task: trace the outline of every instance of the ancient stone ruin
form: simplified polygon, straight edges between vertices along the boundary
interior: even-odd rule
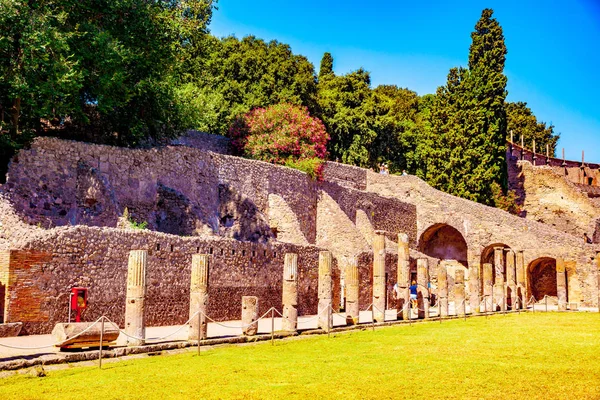
[[[5,183],[0,189],[0,323],[23,322],[23,334],[49,333],[57,323],[68,321],[71,288],[87,288],[89,298],[82,320],[93,321],[103,314],[127,331],[133,346],[143,343],[145,327],[189,323],[190,340],[206,338],[206,315],[217,321],[244,318],[247,336],[255,333],[255,318],[273,307],[284,315],[283,330],[297,330],[297,316],[319,314],[318,326],[327,331],[331,326],[332,312],[345,311],[347,324],[358,324],[359,312],[371,308],[375,321],[384,321],[386,310],[395,309],[399,319],[407,319],[412,311],[427,319],[432,298],[437,298],[439,314],[449,315],[524,308],[528,303],[550,298],[564,309],[598,305],[598,246],[584,242],[576,229],[519,217],[437,191],[415,176],[385,176],[361,168],[327,162],[323,181],[313,181],[297,170],[227,155],[227,142],[193,135],[170,146],[148,149],[127,149],[38,137],[29,149],[20,151],[11,162]],[[412,280],[418,282],[418,310],[410,310],[409,286]]]

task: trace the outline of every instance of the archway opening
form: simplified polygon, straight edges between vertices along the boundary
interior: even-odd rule
[[[467,244],[461,233],[455,228],[446,224],[435,224],[424,231],[419,240],[419,251],[429,256],[442,260],[455,260],[468,268],[467,255]]]
[[[480,271],[479,275],[480,279],[480,294],[483,294],[484,285],[483,268],[483,264],[488,263],[492,264],[492,284],[494,284],[496,279],[495,256],[495,248],[500,247],[504,249],[502,258],[503,262],[502,269],[505,282],[506,280],[506,250],[510,250],[509,246],[503,243],[493,243],[484,248],[481,254]]]
[[[528,267],[528,271],[529,293],[538,301],[542,300],[545,296],[553,297],[557,297],[556,259],[548,257],[541,257],[531,262]]]

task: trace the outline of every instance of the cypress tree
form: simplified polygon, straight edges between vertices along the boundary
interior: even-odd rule
[[[330,52],[325,52],[323,56],[320,64],[319,75],[318,74],[319,79],[320,79],[328,75],[332,75],[334,74],[333,69],[333,58]]]
[[[492,18],[493,10],[485,9],[472,34],[472,43],[470,48],[468,69],[454,68],[449,72],[447,85],[438,89],[435,103],[432,113],[432,132],[436,137],[429,152],[426,178],[433,186],[452,194],[489,205],[495,205],[501,187],[506,189],[506,163],[505,159],[506,117],[505,104],[507,79],[503,72],[507,52],[501,27],[496,19]]]

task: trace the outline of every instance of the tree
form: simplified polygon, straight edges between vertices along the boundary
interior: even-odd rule
[[[506,116],[505,105],[507,79],[503,72],[507,50],[505,45],[502,29],[496,19],[492,18],[493,11],[485,8],[471,35],[472,41],[470,48],[468,69],[454,68],[450,70],[446,86],[438,88],[432,112],[432,135],[437,136],[430,141],[432,146],[427,152],[426,179],[434,186],[449,193],[475,201],[491,205],[495,205],[493,183],[498,184],[504,191],[506,187]]]
[[[317,118],[311,116],[306,107],[301,107],[289,104],[279,104],[263,108],[256,108],[243,116],[236,119],[230,128],[228,134],[233,140],[233,144],[239,154],[249,158],[285,165],[305,171],[312,177],[320,177],[323,163],[327,157],[327,152],[326,148],[329,137],[321,121]]]
[[[371,147],[377,137],[374,100],[370,84],[370,76],[367,71],[361,69],[339,77],[330,72],[323,76],[318,85],[318,98],[320,115],[331,137],[328,147],[330,158],[349,164],[365,167],[369,167],[373,165],[371,157]]]
[[[4,130],[10,130],[12,139],[24,133],[29,135],[52,134],[98,142],[125,145],[134,145],[150,137],[157,138],[173,135],[183,128],[181,114],[182,104],[178,103],[175,89],[180,82],[178,65],[182,63],[181,57],[188,59],[198,38],[207,34],[206,28],[212,12],[212,0],[153,1],[139,0],[101,0],[89,2],[75,2],[71,0],[43,1],[26,1],[0,0],[0,119]]]
[[[221,40],[212,37],[209,44],[210,54],[206,62],[204,71],[194,82],[198,90],[198,95],[202,97],[201,103],[208,105],[208,114],[213,116],[209,119],[198,119],[193,126],[206,126],[211,133],[223,134],[237,117],[244,114],[257,107],[262,107],[282,103],[306,106],[312,113],[316,112],[316,78],[313,65],[303,56],[293,54],[289,46],[275,41],[267,42],[249,35],[241,40],[234,37],[228,37]]]
[[[537,148],[540,152],[544,152],[547,144],[552,157],[555,153],[556,145],[560,135],[554,134],[554,125],[547,125],[543,122],[539,122],[525,102],[506,102],[507,126],[507,139],[510,140],[511,132],[513,133],[513,140],[520,142],[521,138],[527,147],[532,148],[532,142],[535,140]]]
[[[78,60],[72,56],[71,42],[76,34],[67,28],[69,9],[63,5],[47,1],[26,1],[0,0],[0,152],[4,161],[0,170],[3,176],[5,163],[16,148],[20,147],[41,129],[42,120],[57,120],[73,112],[77,107],[77,93],[82,85],[83,77]]]
[[[318,78],[320,82],[322,80],[327,76],[331,76],[334,74],[333,69],[333,58],[331,54],[332,53],[326,52],[323,56],[320,65],[319,74]]]

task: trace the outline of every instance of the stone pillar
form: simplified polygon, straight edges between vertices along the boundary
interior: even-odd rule
[[[386,304],[385,260],[385,236],[383,231],[376,231],[373,240],[373,314],[375,322],[384,322]]]
[[[501,311],[505,311],[505,307],[506,303],[505,301],[504,284],[504,247],[494,247],[494,269],[495,273],[494,290],[494,302],[495,304],[494,311],[499,307]]]
[[[242,296],[242,330],[244,335],[249,336],[253,336],[257,333],[258,329],[258,320],[257,322],[259,316],[258,297],[254,296]]]
[[[419,319],[425,319],[429,318],[429,294],[428,285],[429,281],[428,272],[428,260],[424,258],[419,258],[417,261],[417,292],[418,314]]]
[[[127,346],[140,346],[145,344],[145,331],[144,308],[146,289],[147,250],[131,250],[129,254],[128,265],[127,288],[126,299],[125,322],[125,332],[136,338],[127,337]]]
[[[460,316],[464,316],[466,308],[465,289],[464,281],[465,271],[462,269],[457,269],[455,272],[454,295],[455,305],[455,311],[456,315]]]
[[[356,258],[352,257],[346,261],[345,271],[346,293],[346,323],[349,325],[354,325],[358,324],[359,318],[359,276],[357,262]]]
[[[319,303],[318,304],[318,328],[328,331],[333,325],[333,313],[331,309],[332,305],[332,254],[328,251],[321,251],[319,254],[319,267],[318,290]]]
[[[298,301],[297,280],[297,260],[298,256],[294,253],[285,253],[283,280],[283,289],[282,300],[283,306],[282,331],[297,331],[297,305]]]
[[[471,256],[471,260],[469,263],[469,275],[468,279],[469,291],[469,303],[471,314],[478,314],[480,311],[480,294],[479,283],[480,285],[479,275],[481,255],[477,254]]]
[[[494,311],[493,306],[493,268],[491,263],[483,263],[483,283],[484,305],[484,311],[487,312]]]
[[[567,295],[566,282],[565,263],[563,258],[556,258],[556,269],[557,277],[556,275],[557,286],[558,308],[559,311],[567,311]]]
[[[522,250],[518,250],[516,253],[516,271],[517,291],[518,305],[521,309],[525,308],[525,304],[528,302],[527,295],[526,271],[524,263],[524,254]]]
[[[517,295],[516,272],[515,259],[515,255],[514,251],[509,249],[506,253],[506,271],[507,291],[506,295],[507,301],[510,297],[511,310],[516,310]]]
[[[397,281],[399,292],[399,298],[397,302],[397,311],[402,310],[402,313],[398,315],[398,319],[409,320],[409,309],[408,305],[410,301],[410,267],[409,244],[408,234],[400,233],[398,236],[398,258],[397,277]]]
[[[442,260],[438,265],[437,277],[438,291],[438,297],[439,311],[440,317],[448,317],[448,292],[447,269],[446,262]]]
[[[190,303],[189,316],[191,319],[188,325],[188,336],[189,340],[202,340],[207,338],[207,324],[205,316],[208,302],[208,280],[209,258],[209,254],[192,254],[191,276],[190,291]],[[192,317],[197,312],[202,313],[198,316]]]

